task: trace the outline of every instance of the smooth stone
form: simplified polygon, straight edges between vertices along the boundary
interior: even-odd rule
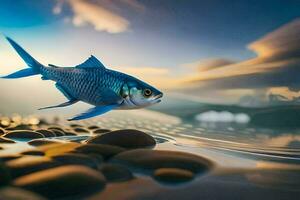
[[[56,155],[52,157],[53,159],[62,163],[65,165],[82,165],[96,169],[97,169],[100,163],[96,158],[93,158],[87,155],[78,153],[63,153],[65,154],[57,155]]]
[[[82,166],[70,165],[68,166],[63,166],[41,171],[28,175],[19,178],[14,181],[13,185],[38,193],[50,199],[61,199],[68,198],[81,199],[85,197],[89,196],[94,193],[101,191],[105,186],[105,177],[99,172],[90,168]]]
[[[145,147],[154,146],[156,143],[153,137],[143,132],[137,130],[131,129],[126,129],[122,130],[119,130],[110,132],[97,136],[94,137],[86,141],[88,143],[105,144],[119,146],[125,148],[141,148]]]
[[[0,161],[6,162],[7,161],[19,158],[22,156],[18,154],[13,154],[11,155],[1,155],[0,157]]]
[[[0,136],[6,133],[6,131],[2,128],[0,126]]]
[[[126,181],[131,179],[134,177],[130,170],[125,167],[120,165],[110,164],[105,164],[100,167],[100,170],[105,177],[109,182],[115,182]]]
[[[98,129],[100,127],[93,125],[92,125],[87,128],[90,130]]]
[[[21,124],[13,127],[6,128],[8,129],[5,130],[29,130],[29,131],[33,129],[28,125],[22,124]]]
[[[106,129],[97,129],[92,132],[95,134],[102,134],[110,132],[112,130]]]
[[[63,143],[56,140],[42,139],[35,139],[30,141],[27,143],[33,146],[38,146],[47,145],[54,144],[58,144]]]
[[[194,173],[190,171],[182,169],[174,168],[162,168],[155,170],[153,175],[156,180],[161,182],[172,183],[177,183],[186,182],[192,180],[194,177]]]
[[[44,151],[46,156],[51,157],[58,155],[64,154],[65,153],[69,153],[75,150],[76,146],[77,147],[81,145],[79,143],[71,142],[67,142],[65,143],[53,144],[49,145],[45,145],[38,147],[38,150]]]
[[[64,129],[58,126],[51,126],[47,128],[49,129],[47,130],[58,130],[64,132]]]
[[[77,127],[84,127],[82,125],[76,124],[70,124],[70,127],[74,128]]]
[[[50,129],[56,136],[57,137],[61,136],[65,136],[65,132],[57,129]]]
[[[11,180],[11,176],[8,168],[0,161],[0,187],[5,185],[9,184]],[[0,198],[1,200],[1,195]]]
[[[120,147],[110,145],[92,144],[85,144],[78,146],[75,150],[75,151],[86,154],[99,154],[105,158],[103,159],[107,159],[124,151],[125,151],[125,149]]]
[[[34,130],[37,132],[42,134],[46,137],[55,137],[56,136],[55,133],[50,130],[42,129],[38,129],[40,130]]]
[[[30,191],[24,190],[20,188],[12,187],[5,187],[0,189],[0,199],[3,200],[46,200],[45,198],[41,196]]]
[[[28,150],[30,151],[25,151],[20,154],[25,155],[30,155],[39,156],[43,156],[46,154],[42,151],[34,150]]]
[[[212,162],[203,157],[188,153],[175,151],[158,150],[142,149],[136,149],[134,150],[126,151],[119,154],[112,158],[112,162],[128,165],[131,167],[139,168],[142,170],[155,170],[161,168],[177,168],[191,171],[194,173],[202,173],[208,170],[213,166]]]
[[[16,142],[12,140],[7,138],[1,137],[0,138],[0,143],[14,143]]]
[[[76,136],[78,134],[71,132],[65,132],[65,135],[68,136]]]
[[[16,131],[11,131],[5,134],[4,137],[9,138],[20,138],[18,139],[22,138],[31,139],[40,138],[44,138],[44,136],[40,133],[34,131],[26,130],[18,130]]]
[[[23,156],[23,157],[16,159],[8,161],[5,163],[8,168],[11,172],[12,177],[14,178],[28,174],[38,171],[55,167],[60,165],[61,164],[57,162],[50,158],[45,157],[29,156]]]
[[[80,133],[89,133],[89,130],[85,129],[86,128],[77,127],[73,129],[75,132]]]

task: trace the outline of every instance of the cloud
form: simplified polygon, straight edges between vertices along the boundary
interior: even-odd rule
[[[63,4],[66,3],[69,5],[73,13],[72,20],[71,20],[74,26],[79,27],[87,25],[92,25],[96,31],[104,31],[110,33],[119,33],[127,31],[129,28],[130,23],[127,19],[110,10],[101,4],[101,2],[92,3],[91,1],[85,0],[59,0],[53,10],[53,14],[60,14],[62,11]],[[138,6],[138,4],[135,4],[133,0],[132,5]],[[131,2],[130,0],[126,2]]]
[[[300,90],[300,19],[296,19],[248,45],[248,48],[256,53],[256,57],[248,60],[219,67],[214,67],[206,71],[189,78],[188,81],[194,85],[198,85],[199,88],[222,89],[259,89],[275,87],[286,87],[290,90],[296,91]]]
[[[210,59],[202,60],[186,64],[183,66],[195,68],[200,72],[206,71],[214,69],[228,65],[235,63],[234,61],[227,59],[219,58],[215,58],[217,59]]]

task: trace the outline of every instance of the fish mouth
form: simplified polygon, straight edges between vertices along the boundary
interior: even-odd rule
[[[162,93],[160,94],[155,96],[154,99],[155,100],[161,99],[160,98],[164,95]]]
[[[158,94],[160,95],[156,95],[154,98],[154,102],[155,104],[161,102],[161,96],[162,98],[163,94]]]

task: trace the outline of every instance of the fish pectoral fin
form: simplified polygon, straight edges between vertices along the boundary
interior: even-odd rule
[[[40,108],[37,110],[41,110],[53,108],[64,107],[69,106],[78,102],[78,100],[77,100],[73,99],[75,100],[70,100],[68,101],[57,105],[51,106]]]
[[[118,107],[120,105],[118,104],[111,104],[113,105],[101,106],[97,106],[90,109],[85,112],[78,115],[70,119],[68,119],[68,121],[79,120],[85,119],[97,116],[105,113]]]

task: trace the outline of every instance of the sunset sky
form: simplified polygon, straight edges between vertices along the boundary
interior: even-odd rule
[[[134,75],[167,92],[173,92],[191,95],[203,101],[228,102],[236,102],[241,96],[258,94],[273,91],[290,97],[299,95],[300,86],[300,0],[266,0],[262,1],[254,0],[249,1],[235,0],[211,0],[207,1],[191,0],[69,0],[17,0],[12,5],[12,0],[0,0],[0,32],[11,37],[27,50],[35,58],[45,65],[50,63],[61,66],[74,66],[82,62],[92,54],[102,61],[107,67]],[[33,105],[42,106],[59,102],[63,97],[53,86],[51,82],[41,81],[39,76],[16,80],[0,80],[1,103],[1,109],[5,111],[3,104],[10,104],[18,108]],[[0,40],[0,74],[3,75],[26,67],[23,62],[1,35]]]

